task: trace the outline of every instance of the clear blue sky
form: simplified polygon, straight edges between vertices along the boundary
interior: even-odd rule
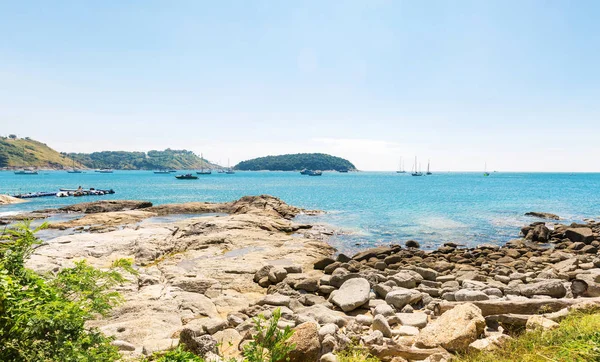
[[[481,170],[485,161],[490,169],[546,171],[600,171],[600,2],[594,1],[204,1],[14,1],[0,1],[0,134],[15,133],[44,141],[60,151],[145,150],[170,147],[191,149],[214,161],[235,162],[255,156],[293,152],[326,152],[349,158],[364,170],[393,170],[401,155],[409,169],[416,154],[425,163],[429,157],[435,170]]]

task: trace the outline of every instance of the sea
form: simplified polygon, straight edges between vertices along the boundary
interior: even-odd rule
[[[441,172],[419,177],[393,172],[352,172],[348,173],[324,172],[322,176],[313,177],[294,172],[241,172],[200,176],[198,180],[177,180],[173,174],[155,174],[151,171],[116,171],[110,175],[90,171],[80,174],[70,174],[64,171],[42,171],[37,175],[18,175],[6,171],[0,173],[0,194],[55,191],[61,188],[78,188],[114,189],[114,195],[60,198],[48,197],[33,199],[23,204],[0,206],[0,215],[57,207],[80,202],[113,199],[147,200],[155,204],[180,203],[193,201],[222,202],[235,200],[243,196],[267,194],[278,197],[290,204],[304,208],[326,211],[320,216],[298,216],[298,222],[329,224],[339,231],[329,241],[341,252],[350,253],[373,246],[403,243],[408,240],[417,240],[424,249],[433,249],[448,241],[471,246],[484,243],[502,244],[519,236],[521,226],[541,219],[524,216],[529,211],[549,212],[560,215],[562,222],[581,222],[584,218],[600,220],[600,173],[515,173],[493,172],[488,178],[479,173]]]

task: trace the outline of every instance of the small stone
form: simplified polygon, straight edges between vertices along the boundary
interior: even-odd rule
[[[383,336],[389,338],[393,337],[392,336],[392,331],[386,319],[383,315],[377,315],[373,318],[372,329],[375,330],[382,332]]]

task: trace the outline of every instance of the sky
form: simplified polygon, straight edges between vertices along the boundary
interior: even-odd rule
[[[397,170],[401,156],[409,170],[416,156],[423,165],[430,159],[433,171],[481,171],[486,163],[489,170],[510,171],[600,171],[600,1],[402,1],[398,0],[208,1],[192,0],[18,1],[0,0],[0,136],[13,133],[43,141],[59,151],[78,152],[113,150],[189,149],[212,161],[233,164],[253,157],[300,152],[324,152],[349,159],[361,170]]]

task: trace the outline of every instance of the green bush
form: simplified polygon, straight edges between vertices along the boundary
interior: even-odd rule
[[[114,306],[121,301],[120,295],[111,289],[125,280],[114,268],[121,268],[133,273],[130,261],[118,260],[110,271],[100,271],[88,265],[85,261],[77,262],[74,268],[65,268],[55,275],[42,276],[25,267],[24,263],[40,242],[35,236],[36,232],[46,224],[35,230],[30,230],[28,222],[0,233],[0,361],[114,361],[120,358],[117,349],[109,344],[112,339],[105,336],[96,329],[84,327],[85,322],[99,315],[104,315]]]
[[[281,316],[281,311],[278,307],[273,313],[271,320],[267,322],[263,315],[259,315],[255,320],[256,333],[253,337],[253,340],[245,346],[243,353],[246,362],[277,362],[289,360],[288,353],[295,349],[295,345],[288,343],[288,339],[292,336],[293,332],[288,325],[284,330],[277,328],[277,325]]]

